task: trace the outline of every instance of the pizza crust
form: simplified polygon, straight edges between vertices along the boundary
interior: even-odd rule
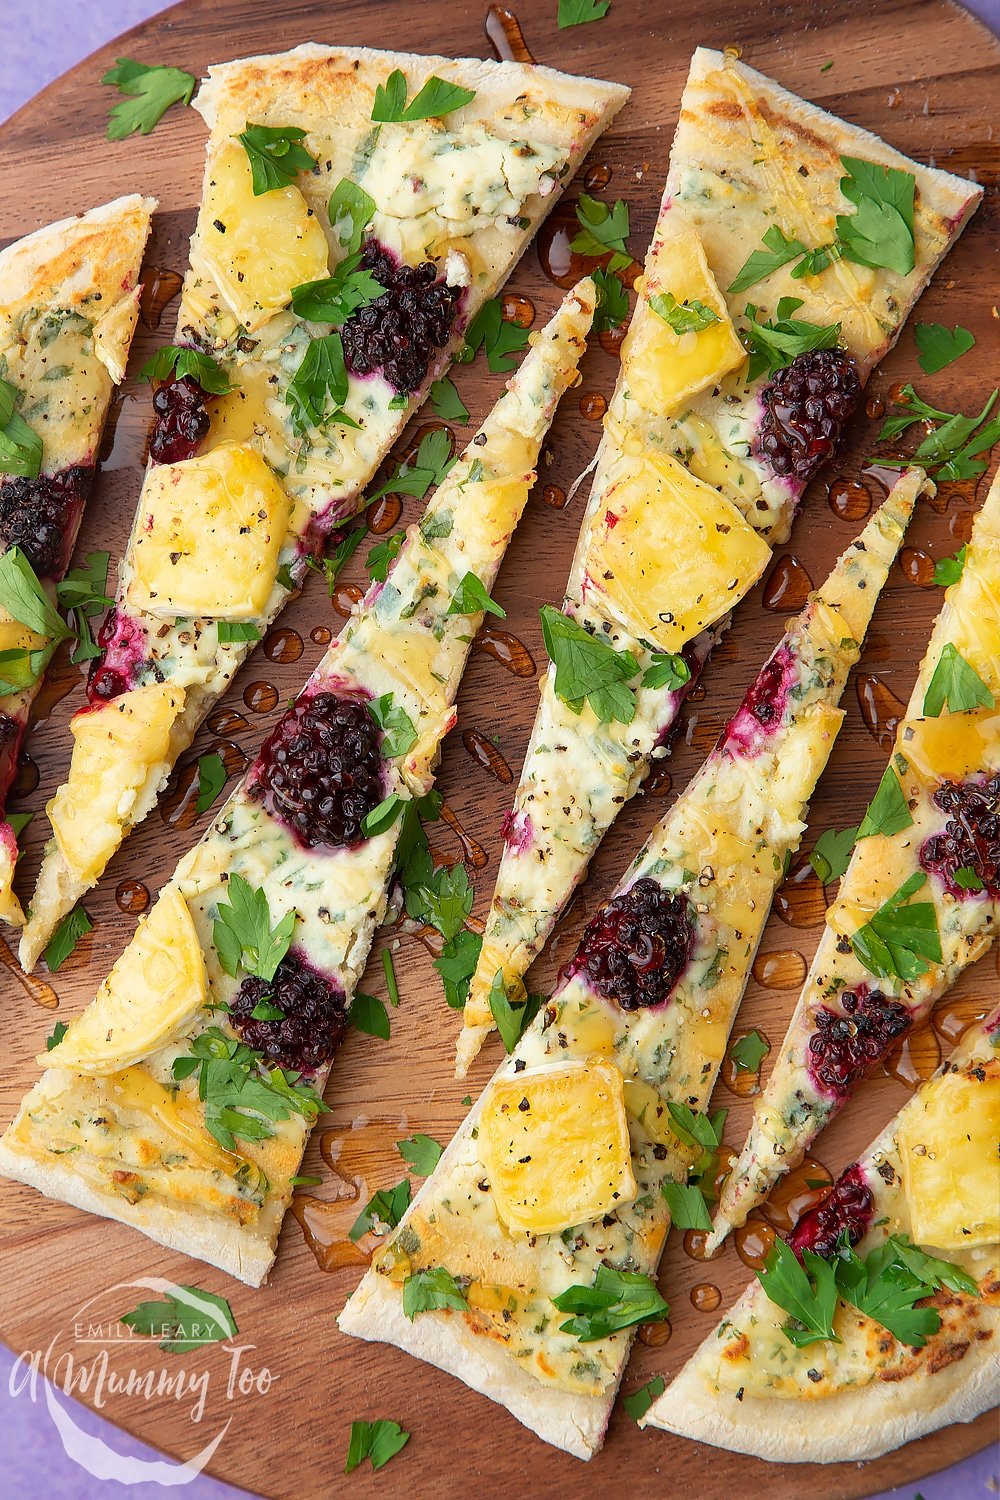
[[[78,299],[98,291],[120,297],[123,287],[133,285],[138,260],[146,240],[157,199],[128,194],[79,216],[75,216],[44,226],[0,251],[0,310],[7,314],[19,304],[33,304],[41,296],[48,302],[57,298]]]

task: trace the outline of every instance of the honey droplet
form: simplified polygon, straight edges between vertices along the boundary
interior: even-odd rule
[[[214,735],[226,737],[249,729],[250,725],[248,720],[241,714],[231,709],[222,709],[210,715],[207,720],[207,727]]]
[[[801,1217],[824,1198],[833,1181],[833,1176],[824,1164],[807,1155],[799,1165],[779,1180],[771,1195],[760,1207],[760,1213],[774,1229],[782,1233],[790,1231]]]
[[[487,621],[482,626],[473,643],[473,650],[489,655],[514,675],[522,678],[533,677],[536,671],[535,661],[525,645],[512,633]]]
[[[786,554],[776,560],[765,582],[762,599],[763,608],[773,612],[794,612],[800,610],[806,603],[813,584],[809,574],[800,560],[792,554]]]
[[[513,780],[513,774],[508,764],[497,746],[478,730],[468,729],[462,733],[462,741],[465,749],[479,765],[503,785],[510,785]]]
[[[310,636],[312,642],[318,645],[328,645],[332,638],[332,632],[328,627],[322,626],[318,626],[311,629]]]
[[[330,1198],[320,1199],[310,1194],[297,1194],[290,1207],[321,1270],[333,1272],[344,1267],[368,1264],[372,1250],[382,1241],[374,1234],[366,1235],[356,1244],[347,1237],[361,1208],[371,1198],[373,1187],[387,1187],[393,1180],[394,1142],[407,1132],[407,1120],[402,1119],[366,1121],[344,1132],[324,1131],[320,1138],[320,1153],[329,1171]]]
[[[971,538],[973,524],[976,512],[970,508],[956,508],[949,518],[949,532],[956,545],[968,544]]]
[[[865,410],[869,419],[874,420],[880,419],[884,416],[886,408],[886,404],[883,397],[876,395],[872,395],[867,399]]]
[[[867,728],[882,750],[887,751],[893,746],[898,723],[905,715],[906,707],[876,674],[864,674],[857,677],[856,686],[857,697],[863,720]]]
[[[302,638],[297,631],[288,627],[281,627],[269,632],[264,642],[263,653],[269,661],[281,663],[290,663],[298,660],[304,649]]]
[[[159,805],[161,820],[167,827],[186,830],[192,827],[198,817],[197,800],[199,784],[198,760],[193,760],[175,770],[168,788]]]
[[[447,804],[443,803],[440,809],[440,817],[454,832],[462,845],[464,858],[478,869],[484,868],[488,863],[489,856],[484,848],[470,835],[464,829],[453,811]]]
[[[158,329],[165,308],[180,293],[183,283],[182,274],[172,270],[155,266],[144,266],[140,272],[141,284],[139,307],[140,318],[145,327],[154,331]]]
[[[607,411],[607,400],[600,392],[591,392],[581,396],[579,402],[579,410],[587,421],[600,421]]]
[[[906,382],[897,382],[889,387],[888,394],[888,398],[891,403],[898,405],[909,406],[909,400],[906,394]]]
[[[262,681],[255,681],[247,686],[243,695],[243,700],[245,704],[252,712],[259,713],[269,712],[275,708],[279,699],[278,691],[272,684]]]
[[[363,1266],[369,1263],[370,1255],[347,1237],[362,1207],[360,1193],[343,1200],[326,1201],[309,1194],[297,1194],[291,1204],[292,1214],[301,1227],[306,1242],[322,1272],[331,1273],[348,1266]]]
[[[554,510],[562,510],[568,505],[568,497],[566,491],[557,485],[545,485],[542,492],[542,498],[545,504]]]
[[[333,609],[340,616],[345,619],[350,616],[355,605],[363,598],[364,590],[356,584],[340,583],[335,586],[331,598]]]
[[[721,1074],[723,1082],[731,1093],[740,1098],[750,1098],[759,1093],[761,1088],[761,1077],[759,1069],[753,1070],[737,1066],[730,1053],[727,1053],[722,1065]]]
[[[708,1261],[717,1259],[724,1253],[726,1248],[724,1243],[710,1253],[706,1253],[706,1247],[709,1236],[708,1231],[690,1229],[684,1234],[683,1243],[683,1248],[686,1255],[691,1259],[698,1261]]]
[[[55,707],[80,684],[80,670],[70,662],[70,641],[64,641],[60,645],[52,659],[29,709],[30,727],[34,732],[47,723]]]
[[[844,521],[857,522],[868,516],[872,506],[872,496],[866,484],[839,479],[831,484],[828,493],[828,502],[830,507],[837,516]]]
[[[124,470],[140,471],[143,466],[149,429],[150,412],[147,398],[124,395],[113,399],[102,438],[100,451],[102,472],[106,473]]]
[[[249,763],[249,758],[240,746],[234,743],[225,741],[216,741],[211,747],[212,752],[218,754],[223,763],[228,778],[232,778],[243,774]]]
[[[767,953],[758,953],[752,967],[753,978],[761,987],[778,990],[787,990],[800,988],[806,976],[807,966],[804,956],[796,950],[781,950]]]
[[[571,241],[579,231],[574,206],[563,202],[558,204],[542,225],[536,236],[537,253],[541,268],[548,279],[563,289],[570,289],[585,275],[591,262],[582,255],[571,249]]]
[[[611,180],[612,170],[607,164],[594,164],[587,169],[584,179],[585,188],[590,193],[601,192]]]
[[[721,1303],[721,1291],[717,1286],[711,1283],[699,1283],[692,1287],[690,1293],[690,1301],[695,1310],[705,1313],[711,1313],[718,1309]]]
[[[503,293],[501,301],[501,311],[503,320],[507,322],[523,328],[530,328],[534,322],[536,314],[535,305],[531,300],[521,295],[510,293]]]
[[[941,1061],[941,1047],[933,1026],[924,1025],[907,1035],[882,1064],[884,1073],[914,1091],[935,1072]]]
[[[387,493],[368,507],[366,518],[368,530],[377,535],[383,535],[393,531],[399,522],[403,509],[403,502],[399,495]]]
[[[669,1342],[672,1332],[672,1327],[668,1318],[659,1322],[640,1324],[637,1337],[639,1341],[648,1348],[661,1348]]]
[[[647,795],[655,797],[668,795],[672,787],[672,778],[666,757],[654,762],[649,774],[643,785]]]
[[[47,982],[36,976],[26,974],[22,971],[6,941],[0,935],[0,961],[12,974],[30,999],[38,1006],[50,1010],[58,1009],[59,1001],[57,994]]]
[[[807,859],[793,868],[775,896],[774,909],[779,918],[789,925],[796,927],[812,927],[824,921],[826,910],[826,898],[824,888]]]
[[[618,357],[623,343],[628,331],[628,318],[620,324],[614,327],[602,330],[598,336],[598,342],[601,348],[608,354],[614,357]]]
[[[737,1255],[744,1265],[755,1271],[762,1269],[776,1237],[775,1230],[762,1221],[752,1218],[734,1231],[734,1241]]]
[[[525,63],[534,63],[535,59],[527,46],[517,17],[507,8],[497,5],[491,5],[488,9],[484,25],[485,34],[491,45],[498,60]]]
[[[123,880],[116,888],[115,897],[116,903],[122,912],[132,915],[139,915],[148,908],[150,901],[150,893],[148,889],[142,882],[134,880]]]
[[[904,547],[899,554],[899,567],[906,580],[913,585],[922,588],[933,587],[935,566],[933,558],[923,550],[912,547]]]
[[[970,1027],[983,1021],[990,1011],[991,1002],[983,998],[972,997],[968,998],[947,1000],[936,1009],[932,1017],[932,1024],[938,1035],[947,1046],[953,1047]]]
[[[26,752],[22,750],[19,755],[16,772],[8,793],[9,800],[14,800],[27,796],[35,791],[39,783],[40,775],[38,766]]]

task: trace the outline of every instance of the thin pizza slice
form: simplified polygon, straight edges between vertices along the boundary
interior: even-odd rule
[[[500,972],[509,1001],[524,998],[523,974],[540,951],[607,830],[665,747],[681,705],[735,606],[762,574],[773,544],[786,540],[804,488],[821,463],[831,455],[869,373],[890,347],[930,276],[980,200],[977,186],[909,160],[867,133],[797,98],[727,54],[697,50],[683,96],[666,186],[600,447],[592,490],[562,610],[543,609],[543,634],[551,661],[506,833],[492,906],[457,1045],[460,1077],[495,1023],[489,1000]]]
[[[585,1459],[599,1449],[637,1323],[666,1315],[653,1279],[672,1216],[688,1212],[691,1193],[709,1224],[700,1190],[687,1176],[706,1173],[706,1140],[717,1142],[718,1124],[705,1114],[775,890],[804,830],[804,811],[843,721],[839,700],[925,477],[909,472],[790,627],[696,777],[657,827],[605,907],[591,921],[552,995],[533,1018],[530,1006],[497,1008],[510,1058],[498,1071],[342,1311],[339,1326],[348,1334],[394,1344],[453,1374],[503,1406],[547,1441]]]
[[[595,306],[595,284],[585,279],[567,297],[533,344],[502,398],[407,534],[387,580],[373,585],[294,703],[271,732],[241,785],[167,884],[91,1004],[39,1061],[45,1070],[0,1141],[0,1171],[57,1198],[128,1225],[257,1286],[273,1264],[277,1236],[335,1052],[350,1018],[387,1036],[390,1024],[352,1010],[381,1004],[355,991],[385,909],[394,862],[416,838],[419,805],[431,790],[441,741],[454,722],[457,688],[502,559],[531,489],[541,446],[561,394],[574,382]]]
[[[817,1135],[849,1101],[857,1084],[881,1065],[894,1046],[927,1017],[934,1003],[991,945],[996,934],[1000,896],[1000,710],[1000,475],[996,477],[974,525],[960,578],[947,589],[883,778],[859,828],[855,848],[766,1086],[754,1102],[753,1120],[741,1154],[722,1190],[711,1244],[719,1244],[800,1160]]]
[[[56,645],[70,633],[55,607],[55,587],[66,575],[97,465],[100,442],[114,387],[121,383],[138,314],[140,270],[155,200],[132,195],[40,229],[0,251],[0,552],[0,729],[0,920],[19,927],[25,918],[11,884],[18,855],[16,824],[3,816],[31,706]]]
[[[920,1088],[857,1163],[848,1166],[822,1202],[803,1215],[785,1242],[776,1240],[762,1271],[640,1422],[713,1445],[780,1462],[830,1463],[869,1460],[956,1421],[968,1422],[995,1404],[1000,1376],[1000,1195],[996,1173],[1000,1139],[1000,1010],[967,1032],[949,1062]]]
[[[173,345],[158,353],[149,371],[157,383],[150,463],[119,577],[117,600],[99,636],[103,652],[90,671],[89,704],[70,724],[75,743],[68,778],[48,807],[52,830],[20,947],[21,964],[30,971],[58,922],[97,880],[129,831],[151,811],[179,754],[336,529],[356,512],[380,463],[518,259],[587,150],[629,96],[626,88],[530,66],[313,46],[213,67],[195,102],[210,129],[204,187]]]

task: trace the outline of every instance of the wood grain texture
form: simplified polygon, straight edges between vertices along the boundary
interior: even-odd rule
[[[152,1273],[228,1295],[252,1366],[271,1370],[270,1391],[225,1399],[229,1356],[217,1348],[184,1358],[148,1349],[113,1352],[116,1365],[210,1373],[210,1395],[201,1423],[190,1421],[191,1400],[107,1394],[103,1414],[176,1456],[190,1457],[233,1418],[210,1471],[266,1496],[306,1500],[338,1491],[351,1419],[392,1416],[414,1434],[386,1474],[351,1476],[352,1495],[458,1496],[474,1486],[541,1497],[619,1493],[623,1472],[637,1489],[684,1490],[715,1500],[761,1485],[770,1496],[846,1500],[932,1472],[987,1442],[991,1419],[942,1432],[867,1467],[775,1468],[636,1428],[619,1408],[604,1452],[588,1467],[544,1447],[488,1402],[393,1350],[342,1339],[333,1318],[361,1274],[355,1266],[324,1274],[289,1214],[270,1286],[256,1293],[129,1232],[0,1183],[0,1330],[14,1350],[73,1350],[73,1322],[116,1315],[144,1295],[112,1284]],[[615,0],[607,21],[558,33],[555,0],[523,4],[519,15],[538,61],[629,82],[635,95],[567,195],[571,202],[594,163],[611,168],[607,193],[629,200],[635,253],[641,258],[654,222],[680,93],[693,46],[737,44],[751,64],[911,154],[984,182],[987,199],[920,305],[920,318],[974,329],[976,350],[935,377],[920,376],[910,329],[871,385],[870,397],[912,378],[937,406],[977,410],[998,378],[997,119],[1000,115],[1000,45],[949,0],[717,1]],[[133,31],[44,91],[0,130],[0,240],[131,189],[160,197],[149,264],[183,272],[201,174],[203,128],[194,112],[173,110],[152,137],[107,144],[103,124],[113,96],[97,82],[116,54],[203,71],[210,62],[312,40],[488,56],[482,1],[421,6],[392,0],[274,6],[270,0],[190,0]],[[466,1085],[450,1076],[455,1025],[422,945],[404,936],[394,954],[403,998],[388,1044],[352,1034],[342,1048],[327,1091],[329,1107],[302,1169],[323,1179],[305,1192],[323,1201],[337,1196],[331,1159],[375,1190],[403,1175],[392,1141],[419,1129],[446,1140],[497,1060],[489,1048]],[[550,436],[542,476],[496,589],[513,631],[542,665],[537,605],[560,594],[585,497],[560,512],[542,503],[542,484],[568,487],[593,454],[600,428],[580,412],[580,398],[613,389],[615,361],[595,344]],[[535,686],[477,652],[459,698],[460,722],[446,746],[438,782],[458,819],[489,859],[474,875],[480,916],[490,897],[509,792],[462,747],[465,728],[493,735],[516,776],[534,712]],[[96,927],[54,979],[62,1017],[79,1011],[128,938],[134,923],[114,902],[119,882],[141,879],[154,893],[204,825],[169,827],[157,812],[127,843],[87,905]],[[675,790],[684,786],[780,633],[784,614],[763,609],[761,588],[748,598],[682,719],[670,765]],[[690,1301],[696,1283],[717,1285],[724,1307],[750,1276],[731,1246],[710,1265],[690,1259],[674,1235],[660,1281],[674,1308],[670,1343],[658,1349],[637,1344],[624,1389],[673,1373],[715,1321]],[[247,663],[224,704],[246,719],[228,738],[249,756],[278,715],[245,707],[253,683],[273,684],[281,705],[323,654],[311,631],[340,626],[318,577],[280,621],[305,642],[295,662],[269,660],[267,643]],[[133,373],[77,550],[122,549],[134,507],[149,407]],[[877,612],[858,680],[873,673],[905,700],[941,593],[913,586],[896,567]],[[857,822],[884,766],[884,754],[865,727],[853,682],[844,698],[849,717],[812,810],[812,832]],[[534,977],[543,986],[668,801],[647,795],[624,811]],[[857,479],[877,424],[859,416],[841,465],[812,486],[790,548],[817,583],[862,522],[838,519],[826,501],[834,477]],[[56,1016],[36,1005],[12,973],[0,971],[4,1006],[0,1117],[5,1123],[36,1072],[32,1060]],[[78,673],[62,671],[29,745],[40,782],[13,805],[40,811],[68,764],[67,716],[81,702]],[[835,1172],[850,1161],[907,1096],[900,1083],[880,1077],[818,1142],[818,1156]],[[939,558],[956,550],[989,477],[949,488],[915,520],[907,545]],[[796,994],[751,984],[735,1034],[758,1027],[777,1044]],[[529,252],[510,287],[534,303],[539,324],[560,295]],[[773,914],[761,951],[813,953],[818,928],[789,926]],[[476,422],[501,389],[479,362],[455,375]],[[990,955],[957,988],[964,998],[995,995],[997,969]],[[33,824],[19,888],[29,892],[46,826],[42,815]],[[141,328],[130,368],[135,371],[174,326],[169,306],[159,335]],[[749,1107],[719,1085],[715,1103],[731,1106],[729,1140],[741,1142]],[[462,854],[454,833],[442,823],[432,841],[449,858]],[[385,994],[377,948],[365,988]],[[203,729],[196,753],[220,738]],[[360,577],[364,546],[347,580]]]

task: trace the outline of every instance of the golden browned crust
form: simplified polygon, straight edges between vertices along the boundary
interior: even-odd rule
[[[156,200],[131,194],[79,216],[47,226],[0,251],[0,316],[14,317],[21,308],[41,302],[62,307],[72,306],[99,293],[102,300],[115,301],[136,286],[138,270]]]

